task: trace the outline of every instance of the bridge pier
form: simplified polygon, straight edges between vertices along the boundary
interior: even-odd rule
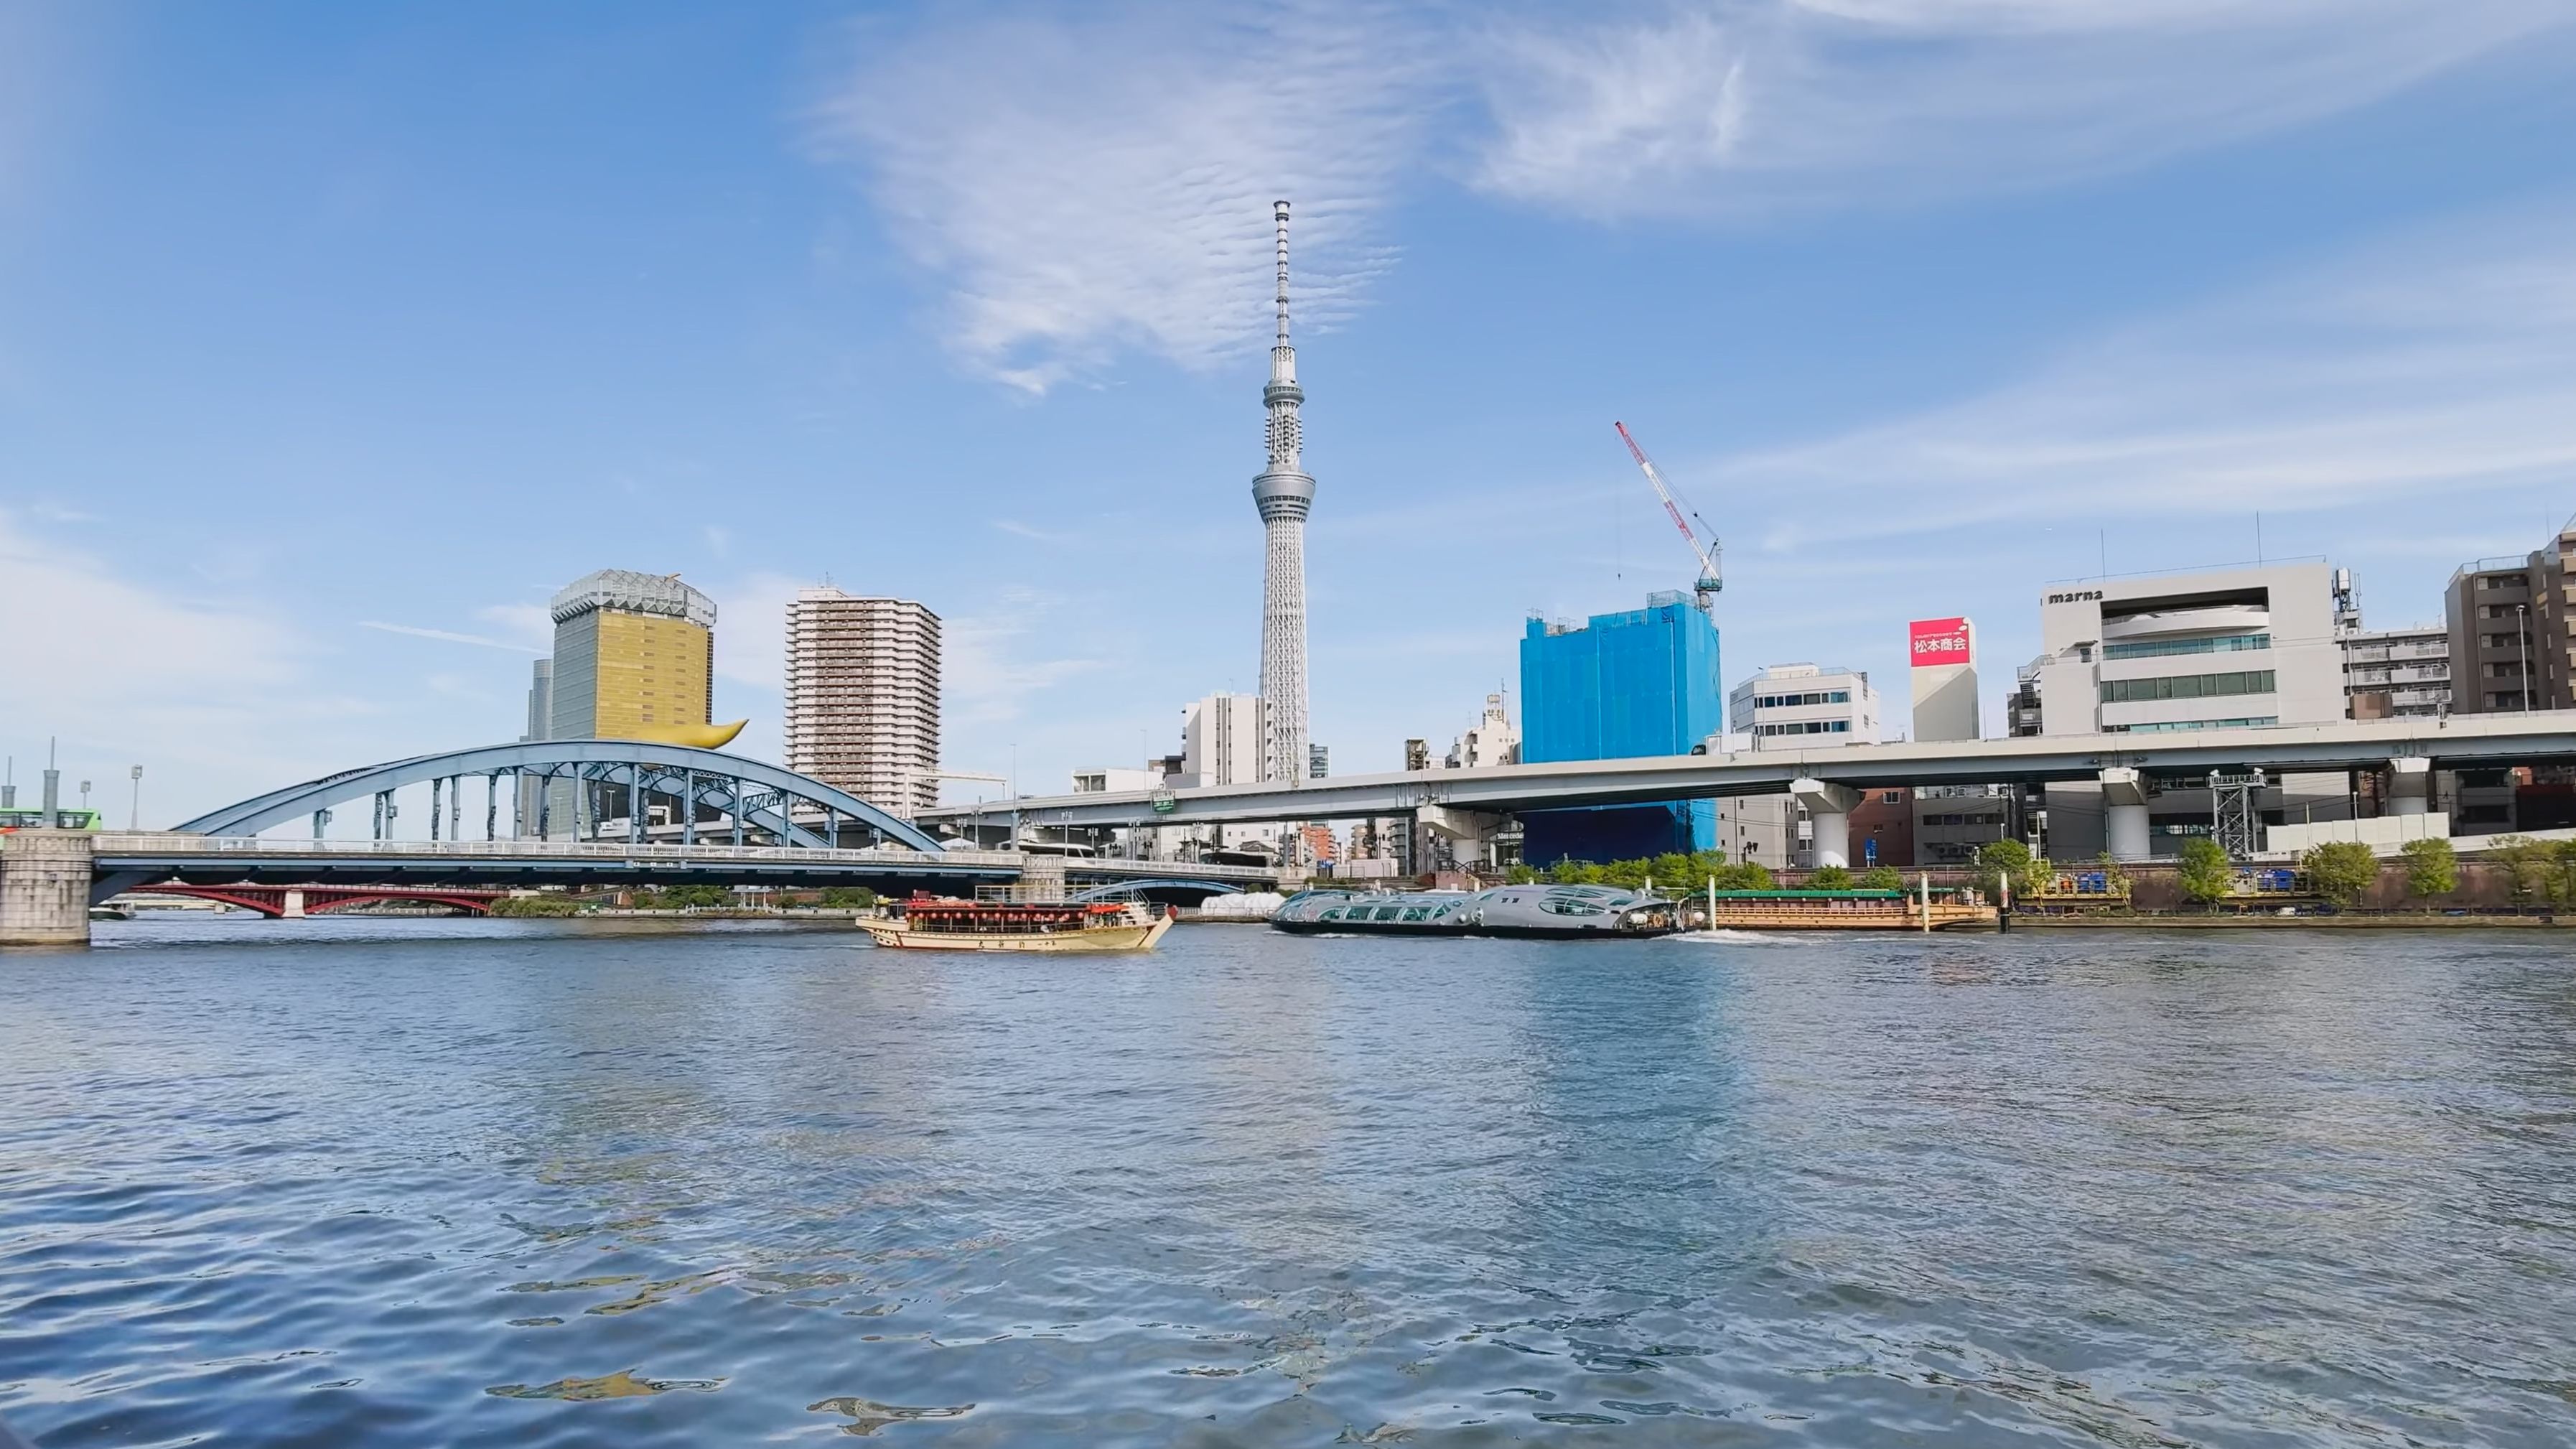
[[[1849,812],[1861,801],[1861,793],[1854,787],[1803,777],[1791,783],[1790,793],[1810,816],[1812,827],[1812,863],[1815,868],[1849,866]]]
[[[0,945],[85,945],[90,941],[89,896],[93,876],[94,836],[86,831],[27,829],[0,835]]]
[[[2114,861],[2144,861],[2151,857],[2151,825],[2146,784],[2137,768],[2111,767],[2099,772],[2105,820],[2105,844]]]
[[[307,905],[304,891],[299,888],[289,888],[284,892],[280,919],[305,919],[307,915]]]
[[[2399,816],[2419,816],[2428,812],[2431,779],[2429,758],[2420,756],[2392,758],[2389,763],[2389,780],[2388,813]]]

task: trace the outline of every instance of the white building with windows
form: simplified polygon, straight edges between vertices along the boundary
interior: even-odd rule
[[[1767,667],[1742,682],[1729,694],[1729,731],[1749,737],[1755,750],[1881,743],[1879,700],[1865,672],[1795,663]]]
[[[2310,560],[2199,572],[2096,579],[2047,586],[2040,601],[2044,654],[2024,671],[2021,694],[2034,697],[2040,735],[2157,733],[2336,721],[2347,717],[2345,639],[2360,627],[2349,572]],[[2047,786],[2047,851],[2057,860],[2089,860],[2109,846],[2100,787],[2086,783]],[[2285,776],[2260,791],[2257,807],[2268,824],[2349,818],[2351,785],[2341,773]],[[2170,857],[2183,836],[2212,828],[2211,792],[2150,782],[2148,854]]]

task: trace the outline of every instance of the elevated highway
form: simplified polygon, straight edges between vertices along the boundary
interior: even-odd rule
[[[1796,793],[1825,826],[1842,815],[1861,790],[1939,785],[2100,781],[2111,792],[2115,854],[2142,856],[2145,825],[2143,782],[2200,780],[2214,770],[2292,772],[2390,771],[2397,784],[2398,811],[2405,814],[2430,769],[2576,762],[2576,710],[2169,732],[2027,737],[1948,743],[1918,742],[1554,763],[1353,777],[1307,782],[1042,797],[916,812],[916,823],[958,829],[1015,815],[1023,825],[1044,828],[1102,828],[1415,815],[1472,832],[1476,820],[1541,810],[1762,794]]]

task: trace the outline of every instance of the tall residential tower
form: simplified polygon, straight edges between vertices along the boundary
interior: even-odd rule
[[[1275,202],[1277,276],[1276,307],[1277,327],[1269,380],[1263,394],[1267,415],[1268,468],[1253,481],[1253,496],[1266,530],[1264,612],[1258,688],[1266,717],[1261,778],[1293,784],[1308,772],[1308,705],[1303,533],[1316,482],[1301,470],[1300,388],[1295,377],[1295,353],[1290,341],[1288,285],[1288,201]]]
[[[789,768],[831,784],[905,819],[937,802],[939,775],[941,626],[938,617],[920,603],[888,598],[859,598],[829,586],[802,590],[787,611],[784,760]]]

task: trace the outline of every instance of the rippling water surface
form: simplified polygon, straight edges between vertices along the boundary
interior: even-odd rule
[[[90,953],[0,953],[0,1415],[42,1445],[725,1445],[870,1434],[893,1444],[1258,1444],[2563,1445],[2576,1441],[2576,988],[2566,940],[2532,934],[1911,937],[1557,944],[1293,939],[1246,927],[1181,927],[1153,957],[1083,961],[879,953],[842,930],[486,922],[228,920],[110,926]]]

